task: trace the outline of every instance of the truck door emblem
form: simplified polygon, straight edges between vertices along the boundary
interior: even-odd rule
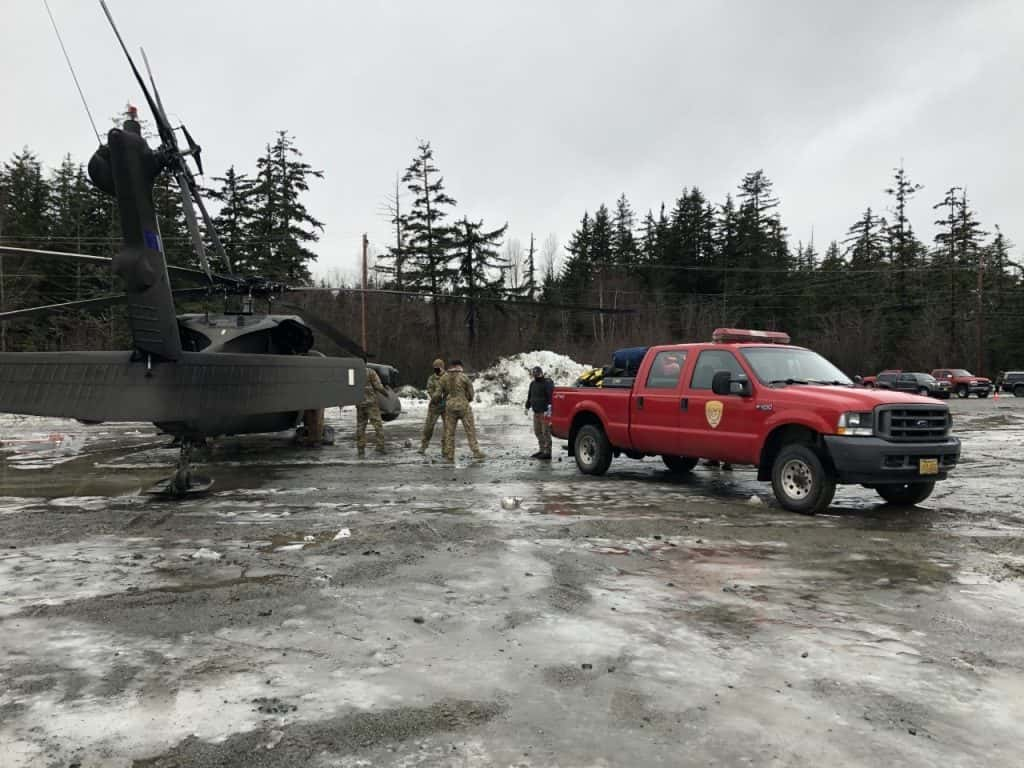
[[[721,421],[723,415],[724,407],[722,401],[713,400],[706,402],[705,411],[706,419],[710,427],[714,429],[718,427]]]
[[[764,411],[773,411],[773,403],[759,403],[755,406],[757,410]]]

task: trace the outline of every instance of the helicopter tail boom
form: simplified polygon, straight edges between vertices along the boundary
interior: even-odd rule
[[[210,436],[227,433],[224,424],[241,423],[257,414],[273,414],[355,404],[362,399],[366,368],[361,359],[290,355],[272,355],[184,352],[176,363],[149,364],[130,351],[112,352],[0,353],[0,412],[78,419],[84,421],[136,421],[183,424],[193,433]]]

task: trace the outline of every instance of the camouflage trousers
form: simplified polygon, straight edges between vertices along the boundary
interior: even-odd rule
[[[443,419],[444,415],[444,409],[441,405],[429,404],[427,412],[426,419],[423,426],[421,440],[420,453],[424,453],[431,442],[438,419]]]
[[[483,454],[479,446],[476,435],[475,424],[472,409],[468,404],[453,404],[449,402],[446,407],[444,418],[443,453],[444,458],[448,460],[454,460],[455,448],[455,433],[458,422],[462,422],[470,448],[475,458],[483,458]]]
[[[367,425],[372,423],[376,438],[376,447],[378,451],[384,451],[385,447],[382,420],[379,405],[375,403],[368,405],[357,405],[356,409],[357,413],[356,440],[358,454],[365,453]]]
[[[539,451],[546,454],[550,455],[552,448],[551,428],[550,421],[544,413],[539,413],[533,412],[533,421],[534,433],[538,441]]]

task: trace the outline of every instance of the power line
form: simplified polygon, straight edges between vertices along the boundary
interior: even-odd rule
[[[79,81],[49,5],[48,0],[42,0],[52,25],[78,92],[97,141],[99,145],[103,143]]]

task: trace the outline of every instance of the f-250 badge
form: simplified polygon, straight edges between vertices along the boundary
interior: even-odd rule
[[[718,427],[721,421],[724,409],[722,401],[712,400],[706,403],[705,408],[705,413],[706,419],[710,427],[714,429]]]

